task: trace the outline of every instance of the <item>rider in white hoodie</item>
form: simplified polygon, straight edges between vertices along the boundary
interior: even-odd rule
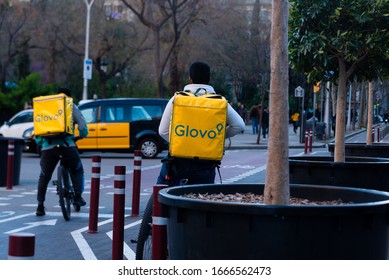
[[[199,184],[214,183],[215,175],[215,169],[219,163],[214,161],[207,160],[175,158],[173,160],[169,157],[163,160],[162,159],[163,165],[157,183],[160,184],[167,184],[171,186],[179,184],[183,180],[187,181],[187,184]],[[200,62],[194,62],[189,69],[190,83],[184,87],[184,91],[189,92],[196,93],[196,95],[209,94],[216,94],[214,89],[210,84],[210,68],[206,63]],[[228,103],[227,112],[227,124],[225,137],[228,138],[240,133],[244,130],[245,125],[243,120],[237,112]],[[174,95],[169,101],[162,116],[159,128],[159,135],[169,142],[170,119],[171,119],[174,97]]]

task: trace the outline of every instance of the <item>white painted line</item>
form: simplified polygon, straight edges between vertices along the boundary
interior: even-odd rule
[[[35,207],[38,205],[36,204],[23,204],[20,206],[25,207]]]
[[[34,213],[27,213],[29,214],[25,214],[12,217],[6,219],[0,220],[0,223],[8,222],[14,220],[15,220],[29,216],[36,214]]]
[[[80,212],[76,212],[72,211],[71,215],[75,217],[86,218],[90,219],[89,218],[89,212],[87,213]],[[62,212],[46,212],[46,216],[50,216],[57,217],[59,216],[62,217]],[[108,218],[108,219],[113,217],[113,214],[99,214],[98,217],[101,218]],[[33,213],[34,215],[36,214],[34,213]]]
[[[135,260],[135,253],[124,241],[123,248],[123,253],[125,257],[129,260]],[[125,226],[124,225],[124,229],[127,229],[136,226],[140,224],[142,220],[141,219],[137,221],[132,223]],[[107,234],[108,237],[112,240],[113,231],[109,231],[105,233]]]
[[[82,235],[82,233],[88,230],[88,227],[85,227],[72,232],[71,233],[71,234],[85,260],[97,260],[97,258],[90,247],[87,242]],[[126,250],[126,257],[130,256],[128,257],[135,256],[135,253],[125,244],[128,248],[124,250]],[[113,222],[113,218],[111,218],[97,224],[99,226]],[[128,228],[136,225],[141,223],[141,219],[137,221],[124,227]],[[106,234],[109,235],[109,233]]]
[[[142,167],[141,170],[142,171],[144,171],[156,169],[161,167],[161,164],[157,164],[159,165],[154,165],[146,167]],[[105,179],[110,179],[116,175],[113,174],[107,174],[100,176],[100,179],[101,181]],[[127,170],[126,173],[126,175],[132,174],[135,172],[132,170]]]
[[[50,220],[46,220],[35,222],[24,223],[28,226],[26,226],[11,230],[12,231],[5,232],[5,234],[10,234],[26,230],[27,229],[28,229],[44,225],[50,225],[54,226],[56,224],[57,220],[58,219],[54,219]]]
[[[224,180],[223,179],[223,183],[233,183],[237,181],[253,175],[263,171],[266,169],[266,165],[265,165],[258,168],[256,168],[241,174],[231,178]]]
[[[71,234],[73,238],[81,253],[85,260],[97,260],[97,258],[94,254],[92,250],[85,239],[83,238],[82,233],[88,229],[88,227],[85,227],[78,230],[71,232]]]
[[[3,211],[1,212],[0,213],[0,217],[5,217],[14,215],[16,213],[13,211]]]

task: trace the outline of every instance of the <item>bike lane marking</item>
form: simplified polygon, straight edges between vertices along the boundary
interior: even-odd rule
[[[84,227],[79,229],[72,232],[71,233],[72,236],[76,244],[85,260],[98,260],[92,249],[82,234],[87,231],[88,231],[89,227]],[[135,254],[133,250],[124,242],[123,247],[124,245],[124,254],[129,260],[135,258]],[[105,220],[99,223],[98,222],[98,226],[101,226],[106,224],[113,223],[113,218]],[[129,229],[127,228],[133,227],[141,223],[141,219],[137,221],[132,223],[125,226],[124,229]],[[112,231],[109,231],[105,233],[112,239]],[[127,218],[130,215],[126,215]]]
[[[6,219],[0,220],[0,223],[8,222],[11,221],[23,218],[29,216],[35,215],[35,213],[27,213],[29,214],[25,214],[12,217]]]
[[[233,183],[251,176],[261,172],[265,170],[266,169],[266,165],[263,165],[263,166],[249,170],[250,171],[245,172],[233,177],[226,179],[223,180],[223,183]]]
[[[124,248],[123,253],[125,257],[129,260],[135,260],[135,252],[128,246],[126,242],[122,242],[124,243]],[[137,221],[129,224],[125,226],[124,225],[124,230],[138,225],[141,224],[142,220],[143,219],[141,219]],[[113,239],[113,231],[111,231],[106,232],[106,233],[111,240]]]
[[[58,219],[53,219],[51,220],[47,220],[35,222],[33,222],[23,223],[27,225],[27,226],[22,227],[14,229],[4,233],[5,234],[10,234],[22,231],[28,229],[36,227],[43,225],[50,225],[54,226],[56,224],[57,220]]]

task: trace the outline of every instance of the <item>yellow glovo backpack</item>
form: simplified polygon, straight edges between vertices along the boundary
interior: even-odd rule
[[[73,112],[73,99],[62,93],[59,94],[44,96],[33,98],[33,105],[34,111],[33,115],[34,129],[34,134],[37,136],[53,137],[60,136],[71,135],[74,133]]]
[[[169,152],[171,156],[185,158],[195,158],[199,159],[220,161],[223,157],[224,151],[225,136],[227,113],[227,100],[219,94],[205,94],[198,97],[192,93],[179,91],[175,93],[175,97],[173,103],[173,110],[170,124],[169,143]]]

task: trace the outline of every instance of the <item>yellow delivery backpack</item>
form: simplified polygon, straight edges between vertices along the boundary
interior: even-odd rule
[[[173,104],[173,111],[170,125],[169,142],[169,152],[172,157],[193,158],[209,160],[221,160],[224,153],[225,134],[227,114],[227,100],[220,95],[214,94],[207,94],[199,96],[186,92],[176,92]]]
[[[73,99],[62,93],[59,94],[44,96],[33,98],[33,107],[34,111],[33,115],[34,127],[34,132],[36,136],[42,136],[49,137],[47,136],[71,135],[74,133],[73,112]]]

